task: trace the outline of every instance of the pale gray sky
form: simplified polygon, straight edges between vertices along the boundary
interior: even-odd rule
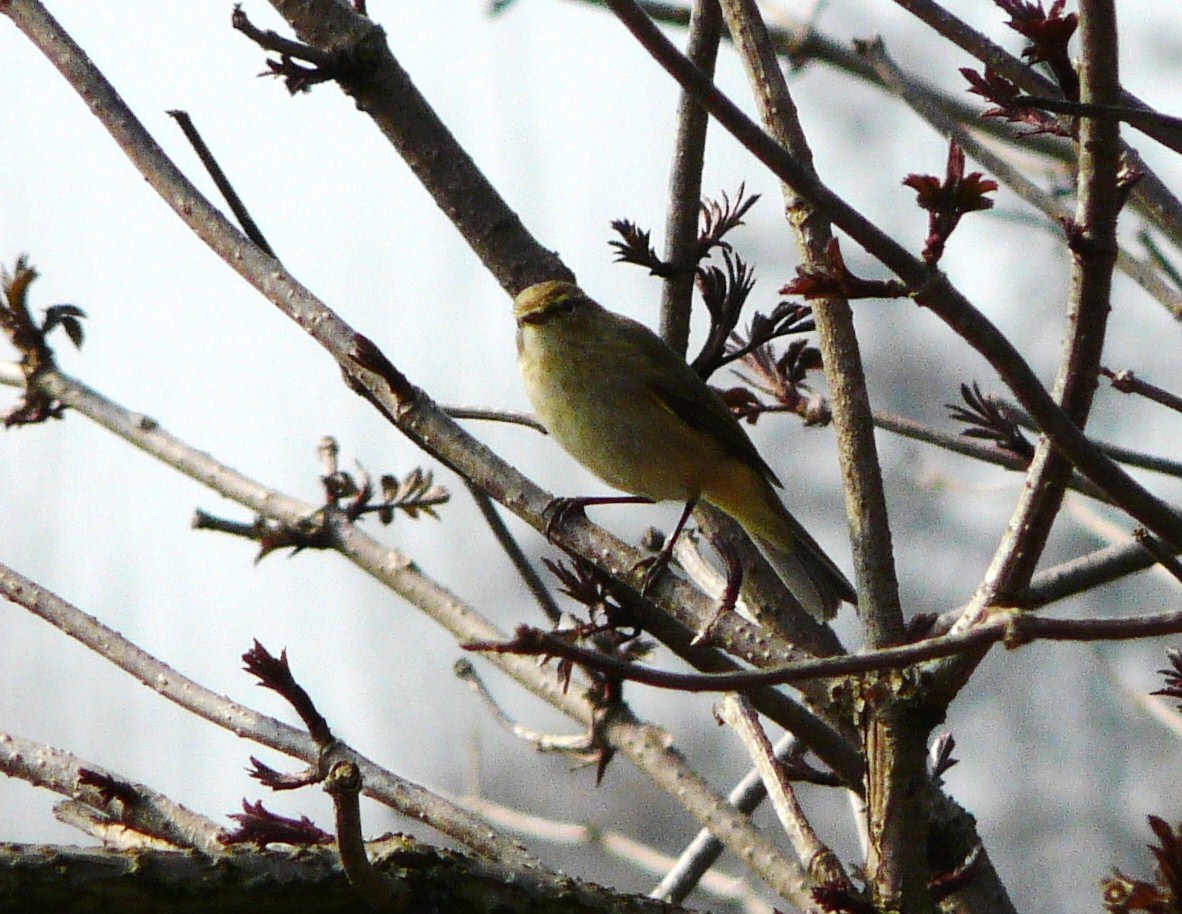
[[[300,677],[341,736],[403,775],[455,792],[462,789],[469,742],[479,740],[488,794],[546,816],[582,816],[630,831],[659,820],[665,849],[675,849],[693,829],[621,761],[584,809],[570,806],[591,779],[504,737],[449,672],[459,649],[416,612],[331,555],[272,556],[255,567],[246,544],[188,528],[195,506],[246,520],[247,515],[75,416],[65,421],[0,433],[0,557],[210,687],[285,719],[288,711],[240,672],[239,656],[256,636],[275,651],[285,646]],[[27,251],[43,276],[31,291],[34,306],[74,302],[90,314],[83,352],[57,341],[63,369],[263,483],[310,500],[318,497],[316,441],[337,435],[345,464],[401,475],[421,463],[456,495],[439,522],[402,519],[375,533],[504,626],[539,619],[454,476],[425,458],[343,385],[331,360],[203,247],[135,172],[65,82],[8,22],[0,18],[0,263]],[[439,402],[523,409],[507,299],[372,125],[331,85],[295,98],[260,73],[264,56],[229,26],[230,4],[107,2],[50,6],[184,170],[210,187],[166,110],[188,110],[287,266]],[[659,288],[637,268],[611,264],[609,221],[626,216],[660,233],[676,92],[609,14],[565,0],[521,0],[494,19],[479,1],[369,2],[400,61],[529,228],[576,270],[586,289],[611,306],[653,324]],[[1138,690],[1152,687],[1163,644],[1096,651],[1044,646],[990,658],[950,718],[964,762],[949,775],[950,790],[974,812],[1020,907],[1043,909],[1064,898],[1095,905],[1094,882],[1114,863],[1142,872],[1145,812],[1182,819],[1165,763],[1177,746],[1126,706],[1104,675],[1109,668]],[[217,817],[262,794],[242,771],[251,752],[285,763],[176,710],[47,626],[8,604],[0,606],[0,729],[71,750]],[[915,610],[944,609],[967,596],[1004,525],[1020,480],[883,435],[905,597]],[[882,96],[814,66],[791,80],[824,179],[916,250],[927,228],[902,177],[943,170],[945,142]],[[1054,371],[1068,263],[1044,229],[1009,232],[1030,211],[1003,191],[995,213],[969,219],[952,242],[944,267],[1049,378]],[[992,373],[929,314],[903,302],[858,305],[875,404],[939,423],[961,380],[997,389]],[[773,179],[716,130],[708,148],[706,193],[746,187],[765,196],[734,240],[755,264],[765,308],[796,265]],[[786,497],[844,568],[850,561],[830,433],[762,422],[756,436],[776,468],[808,459],[818,488]],[[1122,4],[1125,85],[1167,111],[1177,104],[1182,20],[1172,0]],[[959,52],[930,49],[928,35],[886,0],[829,0],[819,26],[835,38],[883,36],[904,68],[961,93]],[[1177,390],[1178,326],[1124,280],[1117,284],[1110,360]],[[662,718],[720,788],[743,769],[739,752],[708,718],[708,702],[636,691],[640,712]],[[549,442],[521,429],[473,426],[474,431],[542,484],[567,494],[601,488]],[[1165,454],[1178,452],[1177,421],[1103,393],[1096,412],[1096,433]],[[55,797],[0,781],[0,840],[77,841],[49,812]],[[621,534],[673,520],[675,507],[596,515]],[[1010,49],[1018,49],[990,2],[950,3]],[[1115,611],[1131,593],[1172,604],[1171,590],[1114,587],[1078,611]],[[567,727],[494,676],[496,692],[531,724]],[[328,819],[327,804],[309,790],[294,796],[262,796],[269,807]],[[1131,138],[1172,187],[1182,187],[1178,158],[1136,134]],[[746,108],[750,100],[733,54],[724,50],[719,81]],[[1051,556],[1075,554],[1095,542],[1079,530],[1058,534]],[[539,846],[538,852],[588,877],[620,878]],[[410,826],[373,807],[369,831]],[[262,3],[245,6],[257,25],[283,27]],[[547,552],[540,539],[511,521],[533,555]]]

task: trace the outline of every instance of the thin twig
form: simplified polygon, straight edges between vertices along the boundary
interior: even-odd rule
[[[1146,249],[1152,263],[1159,269],[1168,276],[1174,288],[1182,292],[1182,274],[1174,264],[1161,249],[1148,229],[1143,228],[1137,234],[1137,238]]]
[[[134,854],[146,851],[166,851],[175,853],[178,849],[176,845],[136,830],[118,820],[113,819],[84,803],[72,800],[63,800],[54,804],[52,810],[54,819],[63,824],[81,831],[88,837],[101,843],[103,849]]]
[[[1086,117],[1119,121],[1130,125],[1156,140],[1175,152],[1182,152],[1182,119],[1145,107],[1135,107],[1078,102],[1060,98],[1048,97],[1023,96],[1012,100],[1015,106],[1028,106],[1079,117]]]
[[[596,848],[634,870],[647,875],[660,875],[676,865],[674,858],[621,832],[582,822],[559,821],[534,815],[495,802],[483,796],[467,793],[456,798],[458,802],[502,829],[523,838],[563,847]],[[705,873],[697,886],[705,895],[723,902],[739,905],[746,914],[773,914],[772,906],[757,899],[751,883],[742,877],[714,871]]]
[[[621,660],[593,649],[578,647],[542,631],[520,627],[513,641],[464,644],[465,649],[481,652],[563,657],[608,675],[662,689],[689,692],[744,692],[759,686],[791,684],[819,678],[831,678],[909,666],[923,661],[955,656],[1002,641],[1012,647],[1040,640],[1059,641],[1112,641],[1159,637],[1182,632],[1182,611],[1124,618],[1070,619],[1038,617],[1019,610],[998,611],[969,629],[897,647],[884,648],[857,655],[797,661],[775,669],[718,673],[678,673]]]
[[[233,27],[263,49],[272,51],[286,57],[290,57],[305,61],[319,68],[329,69],[339,62],[339,56],[284,37],[272,30],[262,30],[253,25],[239,4],[233,10],[231,23]]]
[[[1108,546],[1048,568],[1035,574],[1028,587],[1014,594],[1015,603],[1027,609],[1037,609],[1072,596],[1087,592],[1153,566],[1155,560],[1135,542],[1125,542]]]
[[[1030,462],[1021,456],[1010,451],[957,434],[942,431],[904,417],[877,411],[874,416],[876,426],[904,437],[936,446],[942,449],[1016,472],[1025,472]],[[1077,474],[1072,480],[1071,487],[1090,497],[1109,503],[1109,498],[1091,481]]]
[[[1104,368],[1100,372],[1110,380],[1114,388],[1126,394],[1135,393],[1172,410],[1178,412],[1182,412],[1182,398],[1175,394],[1165,389],[1136,377],[1133,371],[1129,369],[1114,371]]]
[[[669,754],[669,734],[656,727],[638,727],[630,714],[615,712],[606,717],[599,732],[624,754],[636,761],[645,770],[653,773],[659,786],[679,798],[684,808],[691,809],[698,822],[718,835],[732,852],[737,852],[745,864],[779,895],[805,911],[811,906],[811,898],[796,875],[796,866],[764,833],[753,826],[749,818],[737,812],[723,797],[716,794],[676,753]],[[657,759],[664,760],[659,767],[652,763]]]
[[[513,736],[531,744],[537,752],[554,752],[571,754],[588,752],[591,748],[588,732],[572,735],[559,735],[543,733],[526,727],[509,716],[496,701],[471,663],[465,658],[460,658],[453,666],[454,675],[469,686],[489,711],[494,721]]]
[[[273,257],[277,256],[267,241],[235,189],[199,132],[186,111],[173,109],[167,112],[176,122],[188,140],[236,218],[243,231],[259,248]]]
[[[1126,465],[1176,477],[1182,477],[1182,461],[1174,460],[1156,455],[1134,450],[1121,445],[1097,439],[1092,439],[1095,445],[1114,460]],[[1000,397],[992,397],[1014,420],[1029,430],[1038,431],[1038,426],[1019,405]],[[1109,378],[1109,370],[1102,366],[1101,374]],[[1124,376],[1124,371],[1114,373],[1118,377]],[[1086,494],[1086,490],[1073,486]],[[1181,399],[1178,406],[1182,406]]]
[[[700,532],[695,530],[686,530],[675,544],[673,555],[677,563],[688,578],[711,599],[721,601],[725,595],[728,582],[725,578],[703,553]],[[757,621],[754,609],[748,604],[741,594],[731,606],[719,605],[720,612],[733,610],[738,612],[745,617]],[[709,629],[695,634],[704,641],[708,641]]]
[[[1035,574],[1027,588],[1013,595],[1014,604],[1028,611],[1038,610],[1061,600],[1090,591],[1128,576],[1154,567],[1155,561],[1151,554],[1133,539],[1103,547],[1046,569]],[[926,631],[929,636],[947,634],[963,614],[966,608],[962,606],[942,612]]]
[[[557,625],[561,618],[562,612],[550,590],[537,572],[501,517],[492,499],[485,493],[469,483],[468,488],[489,528],[539,606],[552,624]]]
[[[1155,560],[1159,564],[1171,574],[1177,581],[1182,582],[1182,563],[1158,540],[1148,534],[1145,530],[1138,528],[1133,534],[1135,539]]]

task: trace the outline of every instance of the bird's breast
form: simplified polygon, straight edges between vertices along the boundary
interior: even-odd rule
[[[678,417],[659,400],[640,367],[627,363],[627,355],[596,345],[593,340],[584,340],[582,345],[557,346],[525,326],[518,360],[526,391],[541,422],[564,449],[599,478],[615,488],[659,501],[688,499],[699,495],[702,480],[711,475],[721,456],[716,443]]]

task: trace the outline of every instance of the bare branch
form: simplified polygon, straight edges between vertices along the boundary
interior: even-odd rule
[[[486,523],[540,608],[551,623],[556,625],[561,617],[561,612],[553,596],[502,519],[493,502],[484,492],[474,486],[469,485],[469,489]]]
[[[833,851],[820,840],[799,803],[781,765],[775,757],[771,745],[750,702],[739,694],[732,693],[725,696],[718,711],[721,720],[735,731],[760,775],[778,818],[812,885],[836,884],[849,891],[852,887],[849,879]]]
[[[991,616],[968,629],[898,647],[884,648],[856,655],[797,661],[775,669],[718,673],[678,673],[622,661],[592,649],[579,647],[535,629],[519,627],[512,642],[475,642],[463,645],[464,649],[481,652],[561,657],[621,679],[663,689],[690,692],[744,692],[760,686],[779,685],[905,667],[920,662],[972,652],[1001,641],[1011,648],[1035,641],[1109,641],[1159,637],[1182,632],[1182,611],[1132,617],[1079,620],[1038,617],[1019,610],[995,610]]]
[[[42,618],[173,703],[224,729],[309,763],[318,761],[320,748],[308,734],[212,692],[141,649],[110,628],[7,567],[0,564],[0,594]],[[537,866],[537,862],[514,842],[505,839],[466,812],[359,755],[350,754],[367,775],[367,793],[395,809],[422,820],[481,853],[526,866]]]
[[[1078,429],[1084,429],[1094,396],[1110,307],[1112,273],[1116,255],[1116,222],[1123,200],[1116,183],[1120,162],[1119,125],[1087,119],[1080,127],[1078,201],[1073,226],[1068,228],[1068,243],[1074,254],[1071,288],[1062,354],[1053,391],[1056,400]],[[981,587],[984,599],[991,602],[1027,585],[1041,556],[1061,504],[1071,472],[1071,460],[1057,449],[1058,442],[1051,435],[1040,440],[1030,467],[1028,479]],[[1120,88],[1117,70],[1115,9],[1108,0],[1081,0],[1081,39],[1086,47],[1081,70],[1080,90],[1085,101],[1109,102],[1119,96]]]
[[[660,334],[673,349],[684,357],[688,347],[691,303],[694,285],[694,271],[698,263],[698,229],[702,176],[709,114],[690,93],[682,92],[679,98],[677,118],[678,122],[669,183],[665,230],[666,240],[664,261],[679,268],[665,278],[662,294]],[[690,19],[686,54],[706,74],[713,73],[722,31],[718,0],[695,0]]]
[[[110,772],[63,750],[52,748],[12,734],[0,733],[0,771],[10,777],[21,779],[35,786],[52,790],[69,798],[94,814],[105,827],[124,830],[156,838],[175,848],[192,848],[206,854],[221,854],[224,849],[220,839],[224,831],[217,823],[190,810],[152,789]]]

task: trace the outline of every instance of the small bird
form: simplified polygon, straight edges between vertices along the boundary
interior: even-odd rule
[[[572,283],[550,280],[527,287],[514,299],[519,367],[528,396],[541,422],[567,452],[608,485],[652,501],[678,500],[687,503],[682,523],[698,498],[714,505],[737,521],[754,540],[799,603],[819,621],[833,617],[842,601],[856,602],[855,590],[836,565],[782,504],[773,487],[781,484],[728,408],[675,351],[644,325],[603,308]]]

